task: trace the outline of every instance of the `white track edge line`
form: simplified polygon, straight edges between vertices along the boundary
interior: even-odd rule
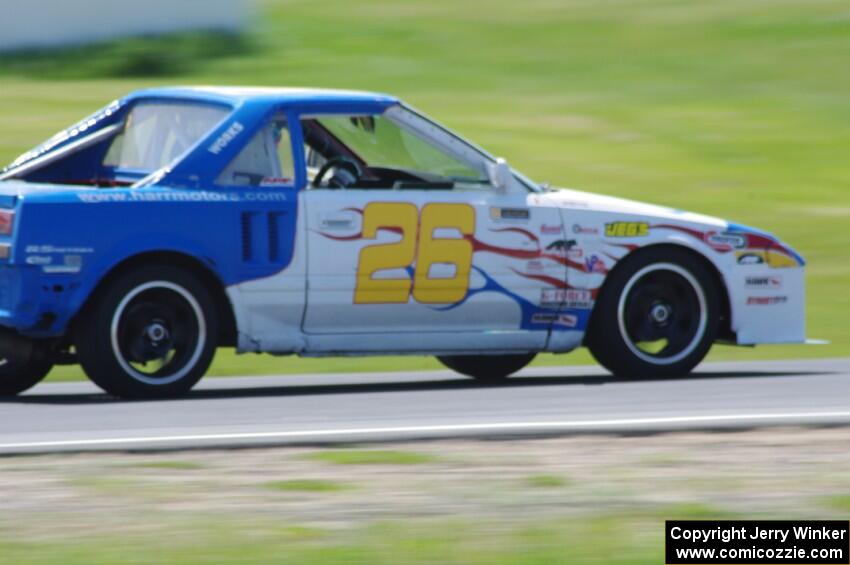
[[[838,412],[816,412],[761,414],[744,414],[701,416],[688,416],[581,421],[519,422],[381,427],[365,428],[254,432],[137,437],[23,442],[0,444],[0,449],[12,449],[50,447],[75,447],[129,444],[186,442],[192,441],[254,440],[385,434],[408,434],[438,432],[460,432],[530,430],[549,431],[603,427],[637,427],[645,425],[673,424],[726,423],[741,421],[800,420],[816,420],[834,418],[850,418],[850,411]]]

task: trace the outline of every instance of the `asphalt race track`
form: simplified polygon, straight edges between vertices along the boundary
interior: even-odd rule
[[[448,372],[221,378],[206,379],[186,398],[164,401],[124,402],[106,396],[88,382],[41,384],[19,398],[0,401],[0,453],[18,453],[120,449],[164,449],[296,444],[314,444],[455,437],[502,437],[575,433],[648,433],[671,430],[741,428],[782,425],[850,425],[850,359],[705,364],[689,379],[618,382],[596,367],[530,368],[502,384],[486,386]]]

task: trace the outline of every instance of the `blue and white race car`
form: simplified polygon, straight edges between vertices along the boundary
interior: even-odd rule
[[[14,395],[38,383],[55,364],[78,364],[104,390],[121,397],[163,397],[185,393],[205,374],[218,347],[280,355],[326,356],[415,354],[437,356],[447,367],[480,380],[500,379],[522,368],[539,352],[566,353],[585,344],[602,365],[621,377],[676,376],[691,372],[717,340],[739,345],[804,342],[804,260],[770,234],[715,218],[605,196],[543,187],[392,96],[369,93],[300,89],[176,88],[141,91],[115,102],[17,159],[0,173],[0,395]]]

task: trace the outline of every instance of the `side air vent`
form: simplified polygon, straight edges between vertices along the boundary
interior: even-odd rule
[[[253,252],[252,229],[253,217],[254,215],[250,213],[242,213],[241,218],[242,255],[242,260],[247,262],[252,259]]]

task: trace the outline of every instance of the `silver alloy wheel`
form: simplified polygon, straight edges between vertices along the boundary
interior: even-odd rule
[[[119,364],[129,376],[145,384],[159,386],[173,383],[185,377],[193,368],[202,354],[206,343],[207,335],[205,318],[199,304],[192,294],[179,285],[166,281],[153,281],[141,285],[135,288],[126,295],[119,304],[114,313],[111,321],[110,334],[112,350]],[[119,327],[124,313],[128,305],[139,295],[149,290],[169,290],[179,295],[190,307],[194,315],[198,330],[197,343],[191,356],[178,371],[172,375],[161,377],[153,377],[136,370],[125,357],[119,342]]]
[[[676,264],[670,263],[656,263],[647,266],[635,273],[629,280],[621,292],[618,304],[617,317],[619,331],[625,343],[631,352],[645,362],[656,365],[672,365],[687,357],[698,347],[706,331],[708,320],[707,301],[702,287],[690,272]],[[699,310],[699,320],[694,336],[684,348],[669,357],[662,357],[648,353],[640,348],[631,338],[626,326],[626,309],[632,289],[647,275],[658,271],[665,271],[675,273],[686,281],[697,298]],[[666,323],[673,314],[667,305],[656,304],[652,307],[650,314],[657,322]]]

